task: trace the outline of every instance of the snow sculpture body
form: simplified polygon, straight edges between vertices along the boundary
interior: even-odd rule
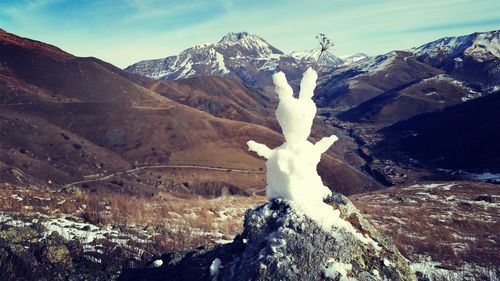
[[[312,99],[314,89],[316,85],[317,73],[311,67],[304,73],[300,86],[299,98],[293,97],[293,91],[288,83],[284,73],[280,72],[273,75],[273,82],[275,86],[275,91],[279,97],[279,104],[276,111],[276,115],[286,141],[280,146],[272,150],[265,145],[251,140],[246,143],[250,150],[267,159],[266,165],[267,169],[267,183],[266,192],[268,200],[276,198],[284,198],[295,202],[304,207],[312,207],[318,204],[323,204],[323,199],[332,193],[323,183],[317,172],[316,168],[321,156],[338,138],[334,135],[324,138],[315,144],[310,143],[307,139],[310,134],[313,120],[316,113],[316,106]]]

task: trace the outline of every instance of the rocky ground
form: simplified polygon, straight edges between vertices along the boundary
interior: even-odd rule
[[[416,280],[415,274],[411,271],[408,260],[403,257],[391,241],[374,228],[359,212],[346,197],[336,194],[328,199],[328,203],[333,207],[324,211],[330,211],[332,217],[338,216],[337,223],[333,225],[318,222],[304,215],[300,206],[295,203],[281,199],[276,199],[247,211],[242,234],[237,236],[232,243],[198,250],[191,252],[162,256],[157,262],[159,268],[128,269],[119,277],[120,281],[137,280],[165,280],[167,275],[169,280],[379,280]]]
[[[385,234],[393,238],[396,244],[405,256],[414,262],[412,269],[421,271],[423,277],[433,280],[496,280],[500,272],[499,237],[500,205],[500,191],[498,185],[482,183],[458,181],[458,182],[425,183],[415,184],[352,196],[353,203],[360,208],[369,220]]]
[[[124,268],[148,266],[164,253],[182,250],[192,250],[201,245],[230,242],[242,229],[244,213],[250,207],[265,201],[261,196],[227,196],[215,198],[173,196],[170,192],[148,197],[82,191],[78,189],[57,190],[41,187],[22,187],[9,185],[0,187],[0,280],[77,280],[85,278],[92,280],[114,280]],[[500,217],[500,192],[497,185],[473,182],[431,182],[419,184],[413,184],[352,196],[351,200],[382,233],[392,238],[404,256],[412,262],[412,268],[420,273],[421,280],[476,280],[481,276],[489,280],[495,280],[499,275],[500,268],[498,224]]]
[[[9,185],[0,187],[0,280],[114,280],[124,268],[146,266],[151,260],[165,252],[192,249],[201,245],[230,242],[241,227],[244,213],[248,207],[262,201],[262,197],[227,196],[211,199],[190,196],[176,197],[168,193],[161,193],[155,196],[134,196],[116,193],[93,193],[74,188],[58,190],[38,186],[22,187]]]
[[[2,224],[0,232],[0,256],[1,272],[0,276],[2,280],[112,280],[116,278],[123,267],[139,266],[144,265],[151,259],[154,250],[152,231],[135,229],[129,229],[125,231],[108,226],[101,227],[87,223],[75,217],[65,217],[53,218],[37,215],[23,216],[1,213],[0,220]]]

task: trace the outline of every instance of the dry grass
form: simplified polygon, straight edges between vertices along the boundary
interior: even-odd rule
[[[232,196],[208,199],[199,196],[184,198],[177,197],[167,192],[161,192],[155,196],[135,196],[118,193],[101,193],[97,192],[69,193],[41,187],[22,188],[10,186],[2,186],[0,190],[0,212],[13,212],[27,215],[35,213],[52,216],[77,215],[87,222],[98,225],[114,225],[123,229],[132,228],[151,229],[154,234],[154,242],[164,251],[189,249],[220,240],[230,240],[241,231],[245,211],[250,207],[264,201],[263,197],[254,197]]]
[[[500,259],[500,239],[498,223],[500,219],[500,207],[498,200],[500,193],[498,186],[479,183],[460,182],[451,187],[444,185],[431,188],[419,187],[396,188],[352,196],[353,203],[384,233],[390,236],[404,255],[412,260],[417,261],[429,256],[434,260],[450,268],[459,268],[466,263],[476,264],[487,267],[497,266]],[[481,194],[487,194],[496,198],[497,203],[489,203],[475,200]]]

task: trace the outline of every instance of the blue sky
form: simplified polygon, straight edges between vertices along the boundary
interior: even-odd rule
[[[251,1],[229,0],[216,1],[206,0],[177,1],[155,0],[0,0],[0,27],[12,33],[50,43],[78,56],[94,56],[122,67],[144,59],[157,58],[175,54],[192,45],[217,41],[228,32],[246,31],[260,35],[276,47],[286,52],[316,48],[315,34],[322,32],[336,42],[332,52],[338,55],[346,55],[362,52],[372,55],[380,54],[396,49],[404,49],[419,45],[442,37],[462,35],[474,32],[500,29],[500,0],[409,1],[405,0],[368,1],[346,0],[293,1],[277,0],[255,0]]]

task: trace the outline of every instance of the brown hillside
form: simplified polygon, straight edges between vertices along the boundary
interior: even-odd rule
[[[220,118],[176,102],[136,83],[120,70],[93,58],[77,58],[49,45],[22,38],[0,31],[0,95],[1,119],[0,162],[2,166],[1,179],[18,183],[47,182],[62,184],[85,179],[100,179],[107,175],[136,167],[156,165],[185,165],[217,167],[258,171],[264,168],[264,161],[246,151],[245,142],[251,138],[272,146],[278,145],[281,140],[280,134],[261,126]],[[348,194],[374,186],[373,180],[339,160],[331,159],[323,162],[324,170],[333,171],[346,176],[346,178],[329,176],[325,178],[328,184]],[[105,180],[89,182],[84,187],[97,188],[108,186],[134,191],[150,189],[152,172],[144,175],[135,175],[136,179],[123,182],[122,175],[111,176]],[[261,188],[262,172],[255,172],[247,184],[239,182],[241,189]],[[159,176],[170,177],[172,184],[181,184],[173,179],[176,173],[166,167]],[[202,180],[222,184],[216,171],[212,177],[208,176]],[[223,184],[237,182],[238,173],[233,172],[233,176],[226,179]],[[185,87],[181,82],[175,91],[184,96]],[[161,189],[167,188],[165,181],[154,185]],[[252,100],[248,100],[250,110]]]

